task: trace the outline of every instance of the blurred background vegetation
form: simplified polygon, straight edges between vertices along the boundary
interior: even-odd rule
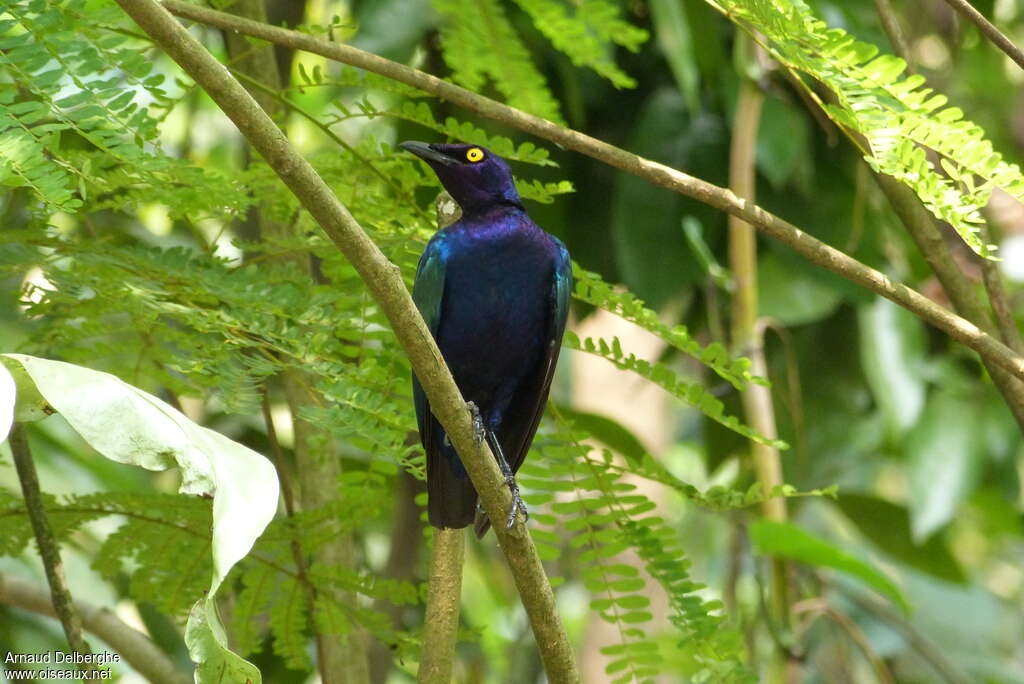
[[[786,498],[790,520],[825,545],[786,565],[790,618],[778,625],[768,607],[772,529],[757,526],[758,509],[727,497],[755,483],[748,440],[644,379],[582,351],[564,352],[552,396],[555,409],[522,473],[536,513],[532,522],[586,680],[720,681],[739,674],[713,665],[733,659],[769,678],[768,662],[784,653],[786,681],[1024,682],[1024,451],[1019,427],[975,355],[894,305],[807,262],[780,244],[759,241],[757,298],[779,437],[783,480],[801,492],[838,486],[838,495]],[[319,612],[314,630],[345,633],[363,658],[372,681],[413,681],[429,543],[405,362],[350,269],[217,109],[110,4],[61,5],[86,41],[139,55],[141,74],[115,77],[117,89],[134,92],[153,122],[131,155],[113,146],[98,157],[89,126],[62,131],[54,157],[67,164],[78,205],[42,202],[18,181],[0,192],[0,351],[21,351],[106,370],[175,404],[195,419],[271,457],[266,415],[277,424],[277,447],[293,473],[314,554],[335,544],[336,576],[359,610]],[[268,17],[442,76],[719,185],[728,185],[732,128],[742,81],[752,76],[765,97],[756,140],[757,204],[949,307],[949,298],[874,182],[862,154],[770,63],[755,56],[729,20],[700,0],[605,0],[615,17],[590,60],[559,43],[559,29],[535,10],[550,3],[401,0],[267,0]],[[432,226],[435,182],[414,160],[393,150],[397,140],[455,137],[492,145],[496,135],[522,143],[527,137],[437,102],[382,81],[361,78],[318,56],[277,50],[280,82],[251,86],[261,67],[244,65],[262,45],[196,27],[205,45],[233,67],[409,279]],[[699,342],[729,344],[731,278],[725,214],[571,152],[540,144],[550,154],[508,146],[533,219],[565,242],[578,266],[626,288]],[[126,510],[152,510],[154,520],[171,515],[143,495],[176,491],[174,472],[154,474],[103,460],[56,417],[33,425],[30,433],[44,492],[61,497],[100,493],[88,515],[53,508],[73,594],[110,607],[187,668],[180,618],[205,587],[204,551],[160,531],[135,530],[111,546],[106,540]],[[628,469],[651,454],[664,475],[620,479],[657,506],[661,544],[700,587],[670,588],[640,572],[639,638],[626,621],[597,615],[584,559],[564,527],[581,512],[545,490],[544,479],[567,478],[578,441],[597,439]],[[892,2],[917,71],[979,125],[1007,160],[1018,164],[1024,144],[1023,73],[940,0]],[[544,678],[515,589],[492,537],[468,545],[456,681],[533,682]],[[314,648],[300,590],[252,587],[271,578],[243,568],[220,600],[233,647],[258,665],[269,682],[312,681]],[[666,366],[719,398],[730,416],[745,413],[736,389],[649,330],[577,300],[570,327],[581,339],[618,337],[624,350]],[[1024,313],[1024,207],[998,191],[986,211],[1013,312]],[[5,447],[0,447],[2,573],[43,579],[36,554],[19,536],[18,483]],[[0,651],[39,652],[60,648],[64,640],[55,621],[0,605]],[[810,1],[815,16],[891,53],[874,3]],[[1024,39],[1024,10],[1014,1],[981,2],[974,4],[1013,38]],[[947,228],[949,256],[976,289],[982,276],[978,258]],[[614,643],[651,642],[658,655],[649,676],[639,655],[618,671]],[[4,107],[30,99],[16,60],[4,58]],[[305,452],[336,454],[338,467],[303,474]],[[484,11],[497,7],[514,39],[492,38]],[[7,8],[24,22],[45,14],[34,2]],[[262,551],[287,558],[287,526]],[[341,502],[312,492],[341,477]],[[501,66],[526,62],[534,71],[501,78]],[[686,594],[704,599],[690,614],[673,603]],[[720,644],[693,617],[725,615],[710,626]],[[644,567],[635,547],[618,561]],[[449,115],[482,129],[453,129]],[[53,91],[66,98],[77,86],[69,81]],[[120,681],[142,681],[123,666]],[[202,511],[179,514],[203,524]]]

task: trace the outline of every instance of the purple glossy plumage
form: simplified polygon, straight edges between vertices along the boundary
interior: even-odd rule
[[[467,145],[427,145],[423,143],[401,144],[425,160],[463,210],[463,218],[434,235],[420,259],[413,296],[429,327],[465,399],[476,404],[487,428],[494,433],[514,473],[526,456],[544,409],[566,321],[571,283],[571,262],[563,244],[533,223],[522,207],[506,162],[483,148]],[[436,527],[462,528],[474,522],[477,495],[461,462],[430,410],[419,384],[414,377],[414,393],[421,439],[427,456],[428,508],[430,523]]]

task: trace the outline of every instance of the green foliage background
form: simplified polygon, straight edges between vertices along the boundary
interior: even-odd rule
[[[1021,433],[976,359],[905,312],[767,242],[760,251],[760,313],[785,331],[768,339],[768,378],[752,378],[748,361],[729,351],[725,217],[707,207],[479,119],[404,86],[305,54],[287,56],[284,84],[252,85],[243,62],[262,46],[254,41],[231,53],[218,31],[196,29],[206,45],[239,73],[409,282],[434,225],[435,178],[394,144],[405,139],[472,141],[510,159],[533,218],[566,242],[577,264],[576,320],[603,308],[663,340],[660,358],[640,359],[617,339],[567,336],[552,409],[519,478],[532,508],[531,531],[556,585],[565,622],[588,667],[613,681],[755,681],[779,640],[802,659],[801,681],[864,681],[874,675],[850,634],[808,609],[787,628],[765,619],[769,552],[791,559],[792,601],[806,607],[819,598],[848,619],[900,681],[937,681],[933,657],[914,640],[923,639],[969,681],[1024,682],[1019,637],[1024,631],[1024,534]],[[418,664],[428,547],[406,360],[354,271],[210,102],[107,1],[10,0],[0,7],[0,351],[19,351],[108,371],[177,405],[203,423],[293,468],[297,433],[309,429],[312,453],[341,464],[320,505],[278,517],[222,589],[221,609],[233,648],[259,666],[266,681],[301,681],[312,673],[314,631],[364,640],[381,681],[411,682]],[[719,184],[727,183],[730,131],[740,79],[750,74],[740,38],[752,31],[778,65],[755,73],[767,95],[757,148],[758,203],[858,259],[941,298],[929,269],[868,177],[869,167],[901,178],[942,219],[968,272],[989,245],[976,231],[995,187],[1020,197],[1017,71],[938,1],[900,7],[922,75],[906,79],[887,45],[872,4],[843,2],[542,0],[318,2],[291,22],[432,73]],[[175,494],[174,474],[153,475],[101,460],[57,417],[31,428],[52,523],[65,543],[73,592],[137,615],[158,645],[187,668],[180,626],[209,581],[210,502]],[[469,545],[457,680],[535,682],[541,670],[520,605],[492,538]],[[574,410],[570,376],[582,355],[601,356],[620,369],[621,389],[649,380],[673,397],[669,448],[653,454],[614,417]],[[751,382],[770,383],[780,427],[787,500],[793,525],[772,528],[757,520],[758,487],[748,457],[750,440],[768,441],[743,424],[739,393]],[[15,476],[3,446],[0,465],[0,571],[40,577]],[[0,645],[25,653],[60,648],[60,631],[42,619],[0,605]],[[313,560],[302,578],[293,548],[314,559],[341,538],[348,546],[344,565]],[[1020,231],[1018,206],[993,220],[996,244]],[[1021,32],[1021,15],[1000,4],[1000,23]],[[613,626],[613,639],[594,642],[597,618]],[[267,433],[264,408],[279,425],[279,451]],[[865,135],[865,149],[854,148],[837,130]],[[1010,283],[1016,311],[1023,290]],[[924,146],[943,156],[933,167]]]

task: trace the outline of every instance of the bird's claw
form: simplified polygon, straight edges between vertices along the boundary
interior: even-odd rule
[[[474,439],[477,444],[481,444],[487,437],[487,432],[479,409],[473,401],[468,401],[466,406],[470,409],[474,433]]]
[[[524,521],[529,520],[529,513],[526,505],[522,498],[517,484],[513,476],[506,476],[506,484],[508,485],[512,495],[512,503],[506,525],[507,529],[511,529],[514,525],[516,521],[518,512],[523,512]]]

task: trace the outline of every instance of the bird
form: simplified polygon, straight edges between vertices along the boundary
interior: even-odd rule
[[[482,146],[467,144],[431,144],[408,140],[399,146],[425,161],[463,212],[460,218],[431,237],[418,263],[412,296],[473,415],[478,438],[487,441],[514,496],[506,524],[511,529],[520,510],[528,516],[514,477],[529,450],[545,408],[566,325],[573,282],[571,260],[565,245],[533,222],[526,213],[507,162]],[[478,538],[483,536],[491,524],[479,506],[477,493],[462,462],[430,408],[418,379],[412,374],[413,394],[421,442],[426,456],[429,524],[438,528],[463,528],[474,522]]]

